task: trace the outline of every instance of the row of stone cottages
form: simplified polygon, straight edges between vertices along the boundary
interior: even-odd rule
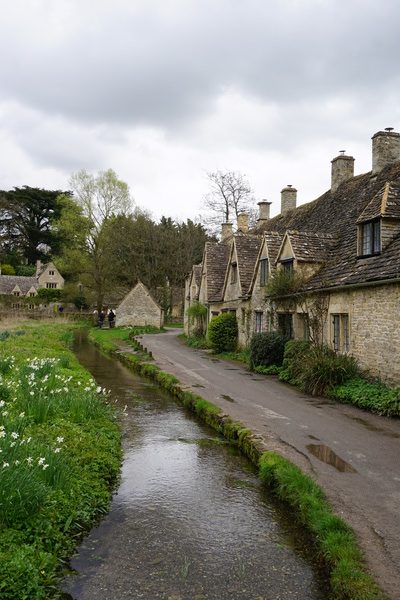
[[[185,332],[190,335],[194,322],[186,316],[188,308],[197,301],[207,307],[207,322],[222,311],[235,311],[238,321],[240,345],[246,346],[254,332],[280,329],[285,335],[298,339],[306,339],[311,336],[332,347],[336,352],[351,353],[363,368],[390,384],[400,384],[400,135],[389,128],[372,136],[372,171],[354,177],[354,158],[343,153],[332,160],[331,189],[312,202],[296,207],[296,191],[291,185],[281,191],[281,214],[269,219],[269,201],[259,202],[259,218],[256,226],[249,231],[247,214],[239,216],[235,235],[230,223],[223,224],[221,242],[206,242],[202,263],[194,266],[186,282],[185,297]],[[297,287],[273,297],[266,296],[266,286],[273,275],[282,277],[282,272],[293,274],[292,282],[297,280]]]

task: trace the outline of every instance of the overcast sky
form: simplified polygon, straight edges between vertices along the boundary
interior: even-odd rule
[[[400,131],[400,0],[96,0],[2,0],[0,22],[0,190],[24,185],[66,190],[71,173],[84,168],[94,173],[112,167],[128,184],[137,205],[150,211],[156,219],[163,214],[182,220],[202,213],[202,197],[208,192],[207,171],[235,170],[247,175],[257,198],[271,200],[273,215],[280,211],[280,190],[289,183],[297,187],[299,204],[314,199],[330,187],[330,161],[343,149],[356,158],[356,174],[371,170],[371,135],[389,125]]]

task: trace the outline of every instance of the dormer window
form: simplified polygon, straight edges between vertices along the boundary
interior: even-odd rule
[[[381,251],[381,219],[377,220],[371,221],[363,223],[359,226],[359,256],[369,256],[379,254]]]
[[[283,260],[281,261],[282,269],[285,273],[289,274],[293,273],[294,263],[293,259],[286,259],[288,260]]]
[[[237,264],[238,263],[235,262],[231,263],[231,278],[230,283],[233,284],[237,282]]]
[[[268,260],[269,259],[265,258],[260,260],[260,286],[264,286],[267,284],[268,280]]]

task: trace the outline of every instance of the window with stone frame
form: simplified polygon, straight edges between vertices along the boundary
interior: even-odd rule
[[[260,333],[262,332],[263,324],[263,313],[260,311],[255,311],[255,333]]]
[[[18,291],[14,291],[13,294],[14,296],[19,297],[20,296],[20,292]]]
[[[349,317],[347,313],[342,313],[338,314],[331,314],[331,340],[332,346],[335,352],[341,353],[345,353],[349,352],[350,348]]]
[[[369,256],[379,254],[381,251],[381,221],[379,218],[378,220],[370,221],[359,225],[359,256]]]
[[[294,260],[292,259],[281,260],[281,265],[284,272],[289,273],[293,273],[294,265]]]
[[[269,270],[268,259],[264,258],[259,261],[260,263],[260,286],[265,286],[268,282]]]
[[[49,272],[49,275],[53,276],[51,275],[55,275],[55,271],[53,270],[49,270],[48,274]]]
[[[236,262],[232,262],[231,265],[231,277],[230,282],[231,284],[235,284],[237,281],[238,273],[237,264]]]
[[[46,283],[46,288],[49,289],[56,289],[57,287],[57,283],[49,282]]]

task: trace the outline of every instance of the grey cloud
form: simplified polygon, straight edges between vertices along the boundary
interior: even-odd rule
[[[2,98],[15,99],[42,111],[84,122],[158,126],[166,129],[186,123],[212,112],[216,99],[226,87],[232,86],[263,101],[290,107],[305,102],[319,103],[332,94],[353,96],[361,103],[370,95],[378,102],[378,93],[386,94],[399,83],[398,61],[400,41],[397,31],[400,18],[400,4],[394,0],[387,0],[378,6],[369,0],[349,0],[345,4],[307,0],[269,3],[260,0],[213,2],[207,0],[203,2],[171,3],[172,10],[161,18],[155,9],[157,3],[144,4],[142,9],[133,11],[119,1],[109,13],[101,3],[95,15],[84,11],[79,21],[79,3],[70,18],[77,18],[76,27],[65,27],[70,33],[51,44],[29,35],[30,31],[0,31],[0,50],[10,58],[1,65]]]

